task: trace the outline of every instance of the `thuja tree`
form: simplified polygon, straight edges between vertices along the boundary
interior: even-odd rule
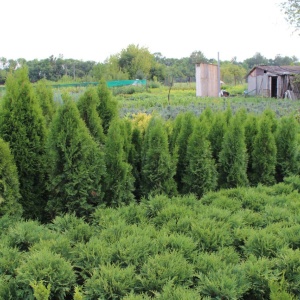
[[[217,161],[219,160],[219,155],[222,149],[222,144],[225,133],[227,128],[227,124],[225,116],[223,112],[218,112],[215,116],[215,117],[212,124],[211,124],[208,136],[208,140],[210,141],[212,149],[212,154],[214,159]]]
[[[153,117],[150,122],[146,130],[144,140],[142,152],[142,186],[143,194],[147,195],[151,192],[154,194],[161,194],[163,193],[171,195],[176,194],[176,184],[174,179],[176,164],[172,159],[169,151],[168,142],[168,137],[162,119],[158,117]]]
[[[100,117],[103,123],[102,124],[105,135],[108,131],[109,126],[112,119],[116,116],[118,112],[117,107],[117,101],[115,100],[104,79],[102,79],[99,84],[97,89],[99,100],[100,100],[97,106],[97,110]]]
[[[245,186],[248,184],[247,171],[247,151],[245,141],[244,128],[241,120],[238,115],[231,119],[223,140],[222,147],[219,158],[220,168],[220,178],[219,178],[221,187],[230,188],[240,186]]]
[[[195,115],[191,112],[188,112],[183,115],[183,118],[181,126],[179,133],[175,142],[177,150],[177,162],[175,178],[179,192],[183,192],[183,187],[184,185],[182,179],[186,170],[188,165],[187,150],[187,142],[193,130],[193,126],[196,119]]]
[[[131,120],[127,119],[129,118],[123,118],[121,124],[122,122],[120,129],[121,127],[121,134],[123,137],[124,142],[123,144],[123,148],[126,160],[128,160],[131,151],[132,145],[132,133],[133,129]]]
[[[134,127],[132,131],[131,140],[131,146],[128,161],[131,164],[132,168],[132,174],[134,177],[134,194],[136,199],[140,199],[142,195],[141,188],[142,177],[141,174],[142,164],[141,159],[142,151],[143,139],[143,135],[139,127]]]
[[[77,106],[81,117],[84,121],[91,134],[94,138],[100,145],[105,143],[105,137],[102,125],[102,121],[97,111],[97,106],[99,103],[99,99],[96,87],[88,87],[82,96],[78,99]]]
[[[212,152],[211,150],[210,143],[207,138],[208,131],[206,122],[197,121],[194,129],[188,141],[187,152],[187,159],[188,165],[185,171],[183,178],[184,186],[183,191],[186,193],[193,193],[199,197],[208,191],[214,190],[217,186],[217,182],[218,176],[215,161],[212,156]]]
[[[124,150],[124,145],[126,137],[123,135],[125,122],[118,118],[116,119],[112,121],[107,134],[107,138],[105,146],[105,161],[106,165],[105,188],[105,201],[107,205],[112,206],[117,206],[121,204],[128,203],[134,198],[133,194],[134,184],[134,178],[131,172],[132,168],[127,159],[127,155]]]
[[[280,119],[279,125],[277,129],[276,135],[277,157],[276,173],[277,181],[282,181],[284,177],[285,177],[297,174],[299,169],[299,148],[298,143],[299,125],[293,116],[285,116]]]
[[[46,79],[42,79],[37,82],[37,83],[35,87],[35,92],[40,105],[44,116],[46,121],[46,124],[49,125],[52,120],[54,113],[55,113],[56,105],[55,106],[53,91],[50,85],[48,84],[47,83]]]
[[[184,113],[179,113],[174,120],[172,124],[172,130],[169,139],[169,147],[171,154],[173,154],[178,151],[176,146],[178,137],[181,130],[182,125],[184,118]]]
[[[250,114],[248,114],[245,123],[245,139],[248,156],[247,173],[248,178],[251,184],[253,181],[253,171],[252,167],[253,159],[253,150],[254,140],[256,135],[258,131],[258,117],[254,115]]]
[[[1,109],[0,122],[0,134],[4,140],[8,142],[12,153],[15,160],[19,176],[21,200],[25,218],[41,218],[46,203],[45,174],[45,155],[46,129],[45,120],[28,78],[28,70],[25,68],[17,69],[14,74],[10,74],[7,78],[6,85],[6,92]]]
[[[275,183],[275,175],[276,159],[277,151],[274,134],[272,132],[272,121],[268,115],[263,115],[260,120],[258,127],[258,132],[254,140],[252,157],[253,157],[252,165],[253,173],[253,180],[255,184],[260,183],[268,185],[271,185]]]
[[[89,216],[94,210],[97,205],[101,204],[104,196],[103,187],[103,178],[105,170],[104,158],[99,146],[93,139],[80,115],[76,105],[70,97],[70,95],[63,95],[64,103],[58,110],[51,125],[51,130],[47,144],[48,157],[49,181],[48,188],[50,195],[47,210],[52,218],[58,214],[75,212],[77,216]]]
[[[17,216],[18,215],[20,216],[22,212],[22,208],[20,203],[19,182],[18,176],[17,169],[15,162],[9,148],[8,143],[4,142],[0,137],[0,217],[5,214]]]

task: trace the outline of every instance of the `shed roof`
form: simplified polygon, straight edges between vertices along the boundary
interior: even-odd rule
[[[257,69],[257,68],[280,76],[283,75],[291,75],[300,74],[300,66],[271,66],[263,65],[260,65],[253,67],[248,73],[246,76],[247,78],[253,71],[253,70]]]

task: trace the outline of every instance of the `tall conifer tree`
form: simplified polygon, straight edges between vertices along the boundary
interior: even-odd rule
[[[299,168],[299,148],[298,143],[299,125],[293,116],[285,116],[280,119],[279,125],[277,129],[276,136],[277,156],[277,160],[276,173],[277,181],[282,181],[284,177],[293,175],[298,174]]]
[[[219,159],[219,155],[222,149],[222,145],[225,133],[227,129],[227,124],[225,116],[223,112],[218,112],[216,114],[212,124],[211,125],[209,130],[208,139],[210,141],[211,145],[213,158],[214,158],[217,163]]]
[[[220,183],[221,187],[227,188],[231,188],[239,186],[246,186],[248,183],[247,172],[247,151],[245,141],[244,128],[240,119],[238,116],[236,116],[231,118],[228,129],[225,134],[219,158],[220,168]]]
[[[247,170],[247,174],[250,184],[254,183],[253,174],[252,164],[253,162],[253,147],[255,138],[258,132],[258,117],[254,115],[250,114],[249,113],[245,122],[245,139],[248,156]]]
[[[98,103],[97,108],[98,113],[103,123],[102,124],[105,135],[108,131],[109,125],[113,118],[117,116],[118,111],[117,106],[117,101],[115,100],[104,79],[101,79],[97,89],[100,102]]]
[[[50,197],[47,207],[48,213],[53,217],[59,214],[75,212],[77,216],[83,216],[88,217],[94,210],[96,206],[102,203],[104,194],[103,185],[105,169],[104,156],[100,149],[98,144],[94,141],[80,115],[76,105],[68,95],[63,95],[64,103],[58,110],[53,120],[47,146],[48,154],[49,182],[48,186]]]
[[[21,216],[22,211],[22,207],[20,203],[19,182],[18,176],[17,169],[15,162],[9,148],[8,143],[4,142],[0,137],[0,217],[5,214],[12,215],[16,216],[17,215]]]
[[[124,123],[121,119],[116,119],[112,121],[108,131],[106,144],[105,145],[105,158],[106,166],[105,189],[105,202],[110,206],[117,206],[123,204],[127,204],[134,199],[133,193],[134,185],[134,178],[131,172],[132,168],[127,159],[127,155],[124,150],[124,145],[126,137],[124,137]]]
[[[172,195],[176,194],[176,184],[174,179],[176,164],[172,159],[169,151],[168,142],[168,136],[161,118],[157,117],[153,117],[151,120],[145,133],[142,155],[142,185],[143,193],[146,197],[151,192],[155,194],[165,194]]]
[[[205,193],[209,191],[214,190],[217,186],[218,174],[217,172],[215,160],[213,159],[211,150],[210,143],[207,138],[208,131],[206,123],[198,120],[192,133],[188,141],[187,154],[188,166],[185,171],[183,178],[184,185],[183,190],[186,193],[193,193],[199,197],[200,197]]]
[[[182,180],[188,166],[187,150],[188,140],[193,130],[193,126],[196,119],[195,115],[191,112],[188,112],[183,115],[183,118],[179,134],[178,135],[175,143],[176,143],[177,150],[178,152],[175,179],[177,183],[178,190],[180,193],[183,192],[183,184]]]
[[[272,121],[268,115],[263,115],[260,120],[257,134],[254,140],[253,149],[253,162],[252,160],[253,177],[254,183],[261,183],[267,185],[271,185],[275,183],[275,175],[276,159],[277,151],[275,139],[274,135],[272,131]]]
[[[102,125],[102,121],[97,111],[97,106],[99,103],[99,98],[97,93],[97,89],[94,87],[88,87],[84,93],[79,99],[77,103],[78,108],[81,117],[84,121],[91,134],[94,138],[100,145],[105,143],[105,137]]]
[[[56,106],[54,100],[54,96],[52,88],[47,82],[46,79],[42,79],[37,82],[35,89],[35,92],[39,103],[41,107],[43,115],[44,115],[46,121],[46,125],[49,126],[50,122],[51,122],[55,112],[56,108]]]
[[[137,126],[133,128],[131,146],[128,160],[132,167],[132,174],[134,177],[134,193],[136,200],[140,200],[142,196],[141,186],[142,178],[141,169],[142,171],[142,163],[141,161],[142,153],[143,135],[139,127],[137,127]]]
[[[1,109],[0,122],[0,135],[4,140],[8,142],[16,164],[19,176],[21,200],[25,218],[37,218],[42,219],[43,212],[46,204],[47,198],[45,183],[45,172],[46,174],[45,160],[46,124],[40,107],[28,78],[28,69],[24,67],[15,71],[14,74],[10,74],[7,78],[6,83],[6,92]]]

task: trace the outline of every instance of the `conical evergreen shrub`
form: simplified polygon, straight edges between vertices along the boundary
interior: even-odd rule
[[[0,217],[5,214],[17,216],[18,215],[20,216],[22,212],[22,207],[20,203],[19,182],[17,170],[15,162],[9,148],[8,144],[0,138]]]
[[[45,175],[46,171],[45,158],[46,128],[45,118],[43,117],[41,109],[32,89],[28,76],[28,71],[25,67],[15,71],[13,74],[9,74],[6,81],[6,92],[3,101],[0,114],[0,136],[7,142],[9,142],[9,146],[17,167],[20,185],[21,203],[24,211],[23,213],[25,218],[42,218],[43,212],[47,201],[47,197],[45,185]]]
[[[118,111],[117,106],[117,101],[115,100],[104,79],[101,79],[97,89],[100,101],[97,106],[97,110],[100,117],[103,123],[102,124],[105,135],[108,131],[109,126],[112,119],[116,116],[117,116]]]
[[[299,168],[299,148],[298,144],[299,124],[293,116],[285,116],[280,119],[277,129],[276,134],[277,157],[276,174],[277,181],[282,181],[284,177],[286,177],[298,174]]]
[[[178,192],[183,193],[184,188],[183,177],[186,172],[187,167],[188,169],[188,165],[187,150],[188,140],[193,130],[193,126],[196,119],[195,115],[191,112],[188,112],[183,115],[183,119],[181,125],[181,127],[176,140],[175,142],[177,150],[177,161],[176,172],[175,177],[174,177],[177,183]]]
[[[258,132],[254,140],[252,156],[253,158],[252,164],[253,174],[253,179],[254,183],[261,183],[267,185],[271,185],[275,183],[275,174],[276,160],[277,150],[274,135],[272,131],[272,121],[267,115],[263,115],[260,120],[259,125]]]
[[[252,184],[254,182],[253,177],[253,171],[252,167],[253,159],[253,150],[254,140],[257,134],[258,130],[258,117],[254,115],[250,114],[249,114],[245,122],[245,141],[247,150],[248,158],[247,170],[247,174],[249,181]]]
[[[200,197],[205,193],[209,191],[214,190],[217,186],[218,174],[216,168],[215,160],[212,158],[212,154],[209,141],[208,142],[207,137],[208,131],[206,123],[198,121],[197,122],[194,129],[189,139],[188,138],[187,154],[186,158],[187,158],[188,165],[185,171],[183,178],[184,185],[183,190],[186,193],[193,193],[199,197]]]
[[[159,194],[163,193],[171,195],[176,194],[176,184],[174,179],[176,163],[173,161],[169,151],[168,142],[168,138],[162,119],[158,117],[153,117],[150,122],[146,131],[143,145],[142,156],[142,185],[143,195],[147,196],[150,193]]]
[[[64,103],[58,110],[51,125],[51,130],[47,145],[47,149],[49,176],[48,190],[50,194],[50,198],[47,206],[47,210],[52,218],[58,214],[71,213],[75,212],[77,216],[88,217],[94,210],[97,205],[101,204],[104,196],[103,185],[103,178],[105,171],[105,165],[103,155],[98,145],[93,139],[80,115],[76,105],[68,95],[63,95],[64,99]]]
[[[102,121],[97,111],[97,106],[99,103],[99,98],[97,93],[97,89],[94,87],[88,87],[82,96],[78,99],[77,106],[81,117],[84,121],[91,134],[94,138],[100,145],[105,143],[105,137],[102,125]]]
[[[37,82],[37,83],[35,87],[35,93],[42,110],[43,115],[45,118],[47,126],[49,126],[50,122],[51,122],[55,112],[56,108],[56,106],[54,100],[54,96],[52,87],[47,83],[46,79],[42,79]]]
[[[105,201],[107,205],[112,206],[117,206],[125,203],[129,203],[134,198],[133,194],[134,184],[134,178],[131,172],[132,168],[127,159],[127,155],[124,150],[124,146],[126,137],[124,137],[124,123],[121,119],[116,119],[112,121],[107,134],[107,138],[105,146],[105,161],[106,165],[105,188]]]
[[[133,192],[137,200],[141,199],[142,194],[141,189],[142,176],[141,172],[142,168],[142,164],[141,160],[142,154],[142,149],[143,139],[141,130],[137,127],[134,127],[132,133],[131,147],[128,160],[132,167],[132,174],[134,177],[134,190]]]
[[[246,186],[248,183],[247,172],[247,151],[245,141],[244,128],[240,119],[237,115],[230,120],[230,123],[223,140],[222,147],[219,158],[220,169],[219,180],[221,187],[227,188],[231,188],[239,186]]]

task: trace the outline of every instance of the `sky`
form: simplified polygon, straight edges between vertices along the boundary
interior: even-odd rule
[[[147,48],[152,53],[160,52],[164,56],[168,58],[176,58],[189,57],[192,52],[201,51],[209,59],[213,58],[217,59],[219,53],[220,60],[231,60],[234,56],[240,62],[253,56],[258,52],[267,58],[274,59],[276,55],[289,56],[296,56],[300,61],[300,36],[285,20],[279,5],[283,0],[194,0],[153,0],[149,1],[135,0],[87,0],[83,1],[73,0],[3,0],[0,6],[1,31],[0,36],[0,56],[9,59],[25,58],[27,60],[44,59],[52,55],[87,61],[103,62],[111,55],[117,54],[132,44]]]

